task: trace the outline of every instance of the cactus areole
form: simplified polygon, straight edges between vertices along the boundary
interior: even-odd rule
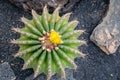
[[[18,52],[18,53],[15,54],[15,57],[20,57],[24,59],[25,63],[23,67],[23,69],[29,68],[33,68],[35,72],[34,73],[34,77],[38,76],[41,73],[45,73],[47,76],[47,80],[50,80],[53,74],[54,75],[56,73],[60,74],[62,78],[65,78],[65,68],[69,68],[76,69],[77,67],[75,63],[74,64],[74,59],[77,57],[83,57],[86,55],[77,50],[79,46],[85,43],[86,42],[76,39],[85,31],[81,30],[74,30],[78,23],[79,22],[75,20],[70,22],[68,21],[71,14],[72,13],[68,13],[64,15],[61,18],[59,15],[59,7],[52,13],[54,14],[49,14],[46,5],[43,10],[43,11],[42,15],[38,15],[33,9],[32,12],[33,19],[29,20],[23,17],[21,20],[25,25],[25,27],[20,29],[21,28],[13,28],[12,30],[21,34],[21,36],[20,38],[16,40],[12,40],[11,43],[18,44],[19,44],[20,48]]]

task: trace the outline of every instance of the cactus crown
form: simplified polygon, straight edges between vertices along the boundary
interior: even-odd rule
[[[62,77],[65,78],[65,68],[72,68],[76,69],[77,67],[75,63],[74,62],[74,58],[79,57],[83,57],[86,55],[77,50],[78,46],[82,45],[84,42],[85,41],[77,40],[78,36],[84,32],[83,30],[74,30],[78,23],[79,22],[75,20],[75,21],[68,22],[71,13],[64,14],[61,18],[59,15],[59,7],[52,13],[54,14],[49,14],[46,5],[43,10],[43,14],[42,15],[38,15],[33,9],[32,12],[33,19],[29,20],[23,17],[21,20],[25,25],[25,27],[21,29],[19,28],[13,28],[14,31],[20,33],[21,35],[21,37],[17,40],[12,40],[11,42],[15,44],[19,44],[20,45],[20,49],[18,53],[16,53],[15,57],[20,57],[24,59],[25,61],[25,65],[24,63],[23,69],[28,68],[33,68],[35,72],[34,74],[34,78],[35,77],[41,73],[43,72],[47,75],[47,79],[50,80],[51,76],[55,74],[56,73],[61,74]]]

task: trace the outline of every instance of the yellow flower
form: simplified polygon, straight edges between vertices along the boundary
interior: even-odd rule
[[[55,44],[59,44],[62,43],[62,40],[58,32],[57,32],[53,30],[52,30],[49,37],[50,41]]]

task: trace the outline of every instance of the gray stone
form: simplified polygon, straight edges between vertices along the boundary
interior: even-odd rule
[[[3,62],[0,66],[0,80],[15,80],[15,78],[16,78],[14,73],[12,69],[11,69],[9,64],[6,62],[4,64]]]
[[[95,28],[91,36],[90,37],[91,41],[92,41],[98,46],[106,53],[109,55],[110,54],[111,54],[115,53],[120,44],[120,0],[110,0],[110,2],[109,9],[107,14],[104,18],[102,22]]]

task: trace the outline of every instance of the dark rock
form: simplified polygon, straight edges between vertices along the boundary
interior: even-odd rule
[[[9,64],[5,62],[6,63],[2,63],[0,66],[0,80],[15,80],[15,78],[16,78],[14,73],[12,69],[11,69]]]
[[[70,69],[66,69],[65,72],[66,70],[66,80],[76,80],[73,75],[73,73],[74,71]],[[60,77],[53,77],[52,80],[65,80]]]
[[[101,48],[104,52],[108,54],[112,54],[115,53],[120,44],[120,1],[118,0],[110,0],[110,6],[108,12],[106,16],[103,20],[103,22],[96,27],[93,32],[90,38],[95,44]]]
[[[34,74],[31,75],[24,80],[33,80],[34,78]]]
[[[60,5],[61,7],[61,8],[60,12],[63,13],[70,11],[71,11],[76,2],[81,1],[79,0],[10,0],[10,2],[11,2],[17,6],[24,9],[26,11],[31,11],[31,9],[33,9],[39,12],[41,12],[44,6],[47,4],[50,12],[53,12],[54,9]]]
[[[74,71],[70,69],[66,69],[66,80],[77,80],[73,77],[73,73]],[[63,79],[59,76],[52,76],[54,77],[50,80],[65,80]],[[33,80],[34,78],[34,74],[31,75],[24,80]],[[35,79],[38,80],[36,79],[41,80],[43,79],[39,77]]]

